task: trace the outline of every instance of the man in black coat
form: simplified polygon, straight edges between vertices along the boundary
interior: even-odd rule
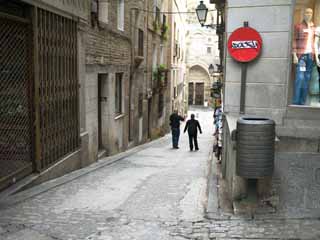
[[[197,132],[199,128],[200,134],[202,134],[202,131],[199,123],[196,119],[195,121],[195,115],[193,114],[191,114],[191,119],[187,121],[184,131],[184,133],[188,130],[189,139],[190,151],[193,151],[193,142],[195,146],[195,150],[198,151],[199,149],[197,139]]]
[[[184,118],[182,116],[178,115],[178,111],[176,109],[170,116],[170,123],[172,134],[172,140],[173,148],[175,149],[179,149],[178,145],[179,141],[180,131],[180,121],[184,121]]]

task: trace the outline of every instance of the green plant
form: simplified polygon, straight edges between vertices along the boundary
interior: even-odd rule
[[[164,41],[167,41],[168,39],[169,28],[168,24],[163,24],[161,30],[161,36]]]
[[[165,64],[160,64],[158,67],[158,71],[165,71],[167,69]]]
[[[153,27],[154,31],[158,31],[159,29],[159,21],[158,20],[154,20],[153,23]]]
[[[159,78],[159,72],[158,68],[156,68],[154,69],[152,75],[153,73],[153,79],[156,80]]]

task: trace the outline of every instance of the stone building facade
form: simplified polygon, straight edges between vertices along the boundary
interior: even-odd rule
[[[319,126],[320,109],[312,104],[294,105],[292,101],[293,97],[295,78],[295,72],[300,70],[293,62],[293,48],[296,25],[303,22],[305,10],[309,8],[313,10],[312,20],[317,27],[319,24],[320,6],[318,1],[285,0],[281,1],[266,0],[262,1],[248,1],[228,0],[226,4],[226,35],[228,36],[236,29],[243,26],[243,21],[248,21],[250,26],[259,32],[263,40],[263,47],[261,57],[248,65],[245,106],[245,114],[270,118],[276,122],[276,136],[275,169],[272,181],[264,179],[258,181],[258,189],[260,193],[270,193],[271,189],[277,191],[280,198],[279,209],[289,207],[303,216],[319,215],[319,207],[313,199],[319,199],[319,191],[316,191],[319,181],[320,156],[319,149],[320,124]],[[225,52],[225,71],[224,108],[225,114],[223,172],[228,184],[230,196],[234,200],[247,193],[247,180],[237,176],[235,172],[236,158],[235,140],[231,135],[236,129],[236,122],[239,117],[240,83],[241,66]],[[312,78],[308,87],[308,98],[317,93],[312,93]],[[298,173],[300,180],[294,180]],[[272,188],[267,187],[271,182]],[[318,82],[317,76],[314,84]],[[318,73],[312,71],[312,75]],[[295,195],[298,192],[302,194]]]
[[[2,29],[1,34],[19,47],[10,49],[8,44],[8,57],[2,56],[0,60],[8,65],[5,72],[1,71],[1,77],[8,79],[0,84],[1,107],[0,126],[1,138],[8,139],[0,143],[1,155],[0,163],[4,170],[1,174],[0,189],[4,188],[26,176],[31,178],[26,187],[57,177],[95,162],[100,157],[117,153],[160,136],[169,130],[169,117],[171,113],[170,70],[169,51],[171,35],[169,18],[167,14],[171,1],[132,0],[101,0],[53,1],[41,0],[11,1],[7,0],[0,3],[0,19]],[[25,92],[20,99],[14,92],[16,81],[21,82],[20,94]],[[23,55],[23,68],[11,63],[11,59],[16,59]],[[18,136],[22,136],[20,147],[14,141]],[[14,82],[11,77],[3,76],[4,73],[17,78]],[[20,125],[15,124],[17,119],[22,119]],[[40,91],[32,91],[39,87]]]
[[[176,13],[170,15],[171,36],[170,47],[171,51],[169,56],[170,60],[171,70],[170,74],[171,90],[171,97],[172,95],[171,103],[172,109],[177,109],[180,114],[186,114],[187,110],[186,77],[186,44],[187,22],[186,24],[187,15],[185,14],[187,5],[187,1],[176,0],[172,0],[172,4],[170,6],[170,12]]]
[[[85,114],[82,108],[80,108],[84,94],[83,90],[84,74],[84,46],[86,25],[90,10],[88,1],[53,1],[43,0],[37,1],[27,0],[25,1],[1,1],[0,7],[1,47],[4,52],[0,58],[2,68],[0,72],[1,77],[0,96],[1,100],[0,129],[1,142],[0,147],[0,189],[7,187],[24,177],[29,177],[23,182],[30,186],[65,174],[88,164],[88,135],[84,126]]]
[[[212,98],[210,92],[213,82],[218,80],[216,74],[210,76],[208,69],[211,63],[217,71],[217,67],[216,64],[219,64],[218,37],[215,30],[210,28],[201,27],[196,15],[195,10],[200,1],[190,0],[187,3],[187,11],[195,13],[189,15],[187,21],[188,29],[186,38],[187,52],[187,57],[186,61],[187,65],[187,79],[188,105],[205,105],[212,106]],[[216,22],[217,15],[215,9],[209,5],[209,1],[204,3],[211,8],[208,13],[207,24],[212,24]]]
[[[129,125],[129,85],[131,70],[131,43],[130,8],[135,6],[136,2],[131,0],[129,5],[119,1],[109,1],[105,6],[102,1],[97,1],[98,9],[97,18],[91,20],[87,27],[87,34],[85,46],[86,60],[85,102],[86,116],[86,128],[89,134],[89,158],[91,162],[97,161],[99,150],[104,151],[108,154],[114,154],[127,148],[129,139],[128,133]]]
[[[86,124],[89,134],[89,153],[91,161],[95,161],[100,153],[110,155],[114,154],[144,142],[149,139],[159,137],[165,133],[168,123],[168,113],[166,106],[169,97],[167,89],[167,50],[166,38],[170,35],[164,36],[164,25],[168,30],[168,23],[165,16],[162,12],[166,12],[168,7],[168,1],[125,1],[121,0],[115,1],[101,1],[96,2],[98,6],[97,17],[88,28],[88,35],[86,41]]]

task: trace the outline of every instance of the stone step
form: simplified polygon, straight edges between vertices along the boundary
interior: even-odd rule
[[[320,130],[320,123],[319,119],[307,120],[295,119],[285,118],[284,121],[284,125],[285,127],[289,127],[306,128],[304,127],[311,128],[319,128]]]
[[[283,126],[277,127],[277,135],[280,139],[280,142],[282,136],[298,138],[315,139],[319,139],[320,137],[320,128],[302,125],[300,126]]]

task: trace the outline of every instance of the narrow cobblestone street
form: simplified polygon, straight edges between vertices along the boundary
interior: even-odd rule
[[[217,219],[205,219],[205,211],[208,197],[207,186],[210,165],[212,161],[210,153],[212,146],[212,112],[197,109],[196,116],[202,126],[203,134],[199,136],[200,152],[189,152],[188,147],[187,136],[181,133],[180,150],[172,150],[170,134],[145,148],[108,166],[103,167],[82,176],[62,185],[49,190],[15,205],[4,207],[0,210],[0,240],[6,240],[116,240],[129,239],[144,240],[225,239],[320,239],[320,222],[316,219],[252,219],[223,215],[217,216]],[[214,201],[219,201],[215,193]],[[215,191],[215,187],[209,191]],[[218,207],[217,202],[213,206]]]

